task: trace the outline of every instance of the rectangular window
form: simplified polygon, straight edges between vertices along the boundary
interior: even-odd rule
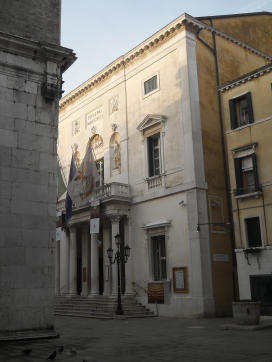
[[[99,186],[103,186],[104,182],[104,156],[103,158],[97,161],[96,164],[97,170],[99,175],[99,179],[100,180],[96,181],[96,188],[101,187]]]
[[[165,241],[165,237],[166,236],[162,235],[161,236],[157,236],[152,238],[153,259],[153,263],[154,279],[156,281],[163,280],[167,280],[166,265],[166,254]]]
[[[149,93],[158,88],[157,75],[154,76],[148,80],[144,82],[144,93],[145,95]]]
[[[260,220],[259,216],[255,216],[257,217],[246,218],[245,221],[245,223],[247,238],[248,247],[250,248],[257,247],[262,247],[262,238],[261,233]]]
[[[230,117],[231,123],[231,129],[235,129],[242,126],[249,124],[254,123],[253,111],[252,104],[251,96],[251,92],[247,92],[245,95],[232,99],[229,100]]]
[[[250,275],[251,297],[252,301],[260,301],[261,303],[261,315],[272,315],[272,279],[271,274],[266,274],[268,275]]]
[[[254,152],[250,155],[245,157],[235,158],[234,160],[235,166],[236,184],[236,188],[235,192],[236,196],[244,194],[248,194],[260,191],[260,187],[258,179],[257,167],[256,158],[256,153]]]
[[[160,141],[160,134],[156,134],[156,135],[147,138],[148,146],[148,152],[149,172],[149,177],[155,176],[161,174],[161,162]]]

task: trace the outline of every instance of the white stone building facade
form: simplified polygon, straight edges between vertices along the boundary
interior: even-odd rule
[[[148,304],[148,284],[168,284],[170,288],[169,301],[157,305],[159,315],[167,317],[206,317],[215,315],[211,269],[211,259],[208,229],[197,234],[197,224],[209,222],[206,196],[207,184],[205,180],[199,100],[196,57],[196,31],[202,28],[204,23],[184,14],[125,55],[121,57],[62,99],[60,104],[58,154],[67,181],[69,172],[72,146],[79,161],[83,159],[89,141],[93,143],[96,159],[101,169],[101,183],[89,201],[100,200],[100,234],[89,234],[90,217],[92,213],[90,203],[80,209],[75,206],[72,217],[65,226],[59,246],[60,254],[57,277],[56,293],[72,297],[78,294],[90,297],[101,295],[106,298],[117,296],[117,264],[110,266],[106,251],[110,245],[115,250],[114,236],[120,231],[123,245],[128,244],[131,248],[131,255],[128,262],[122,270],[122,291],[126,296],[136,295],[137,300],[155,311],[155,304]],[[174,292],[173,268],[187,268],[188,280],[188,290],[183,293]],[[65,213],[64,200],[58,202],[58,210]]]

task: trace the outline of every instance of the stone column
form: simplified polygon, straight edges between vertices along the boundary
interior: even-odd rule
[[[55,257],[55,296],[59,296],[60,294],[60,240],[56,240]]]
[[[77,245],[76,232],[76,228],[73,224],[70,228],[70,253],[69,274],[69,295],[70,297],[78,295],[77,294]]]
[[[81,295],[83,296],[87,296],[88,294],[88,280],[90,272],[89,267],[88,260],[89,248],[88,241],[89,227],[88,225],[84,225],[82,228],[82,290]],[[83,269],[86,268],[85,270],[86,272],[86,278],[84,282],[84,276]]]
[[[125,265],[125,296],[129,296],[130,297],[134,296],[134,292],[132,286],[132,260],[131,255],[128,259],[127,263]],[[124,224],[124,245],[128,244],[130,248],[131,246],[131,220],[129,216],[126,216],[126,218]]]
[[[65,266],[65,283],[64,294],[67,295],[69,294],[69,272],[70,254],[70,234],[68,229],[65,229]]]
[[[111,245],[111,226],[110,221],[105,221],[103,224],[103,264],[104,284],[104,289],[103,296],[108,297],[110,296],[111,292],[111,281],[110,283],[111,277],[111,273],[112,265],[111,265],[108,257],[107,250]],[[108,281],[106,281],[106,274],[105,276],[106,266],[108,269]]]
[[[113,250],[113,258],[114,258],[117,251],[117,247],[115,241],[115,235],[119,233],[119,222],[121,218],[120,214],[115,213],[117,214],[110,214],[108,215],[111,221],[112,226],[111,241],[111,246]],[[111,298],[117,298],[118,294],[117,288],[118,286],[117,261],[116,263],[112,265],[111,282],[112,287],[111,289],[112,293],[111,294]]]
[[[98,234],[91,234],[91,292],[89,296],[90,297],[96,297],[100,295],[99,292],[99,263],[98,242]]]

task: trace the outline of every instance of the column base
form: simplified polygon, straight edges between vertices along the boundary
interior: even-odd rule
[[[98,298],[96,297],[101,297],[100,293],[90,293],[88,296],[88,298],[96,298],[94,297]]]
[[[129,293],[125,292],[124,297],[134,297],[134,293],[132,292],[127,292]]]
[[[76,297],[80,296],[76,293],[70,293],[65,296],[69,298]]]
[[[60,293],[56,293],[53,295],[57,296],[61,296],[61,294]]]
[[[107,293],[103,292],[103,297],[109,298],[110,297],[110,293],[106,292]]]
[[[118,293],[117,292],[113,292],[109,297],[109,298],[116,299],[118,298]]]

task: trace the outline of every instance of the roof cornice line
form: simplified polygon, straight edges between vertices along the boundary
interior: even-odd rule
[[[242,41],[214,27],[210,26],[206,24],[206,30],[207,30],[227,40],[232,42],[238,46],[240,46],[246,50],[247,50],[260,56],[268,60],[272,61],[272,57],[269,55],[261,51]]]
[[[223,84],[216,88],[222,92],[231,88],[233,88],[240,85],[240,84],[244,84],[244,83],[260,76],[262,76],[272,71],[272,63],[270,63],[266,65],[242,76],[231,81],[227,82]]]
[[[131,64],[139,58],[143,57],[148,52],[152,51],[177,34],[182,30],[187,29],[196,32],[202,29],[206,28],[206,24],[185,13],[176,19],[159,31],[134,48],[124,55],[120,57],[74,90],[60,100],[59,110],[62,111],[67,106],[71,104],[82,96],[86,94],[91,90],[102,83],[114,74],[118,72]]]

